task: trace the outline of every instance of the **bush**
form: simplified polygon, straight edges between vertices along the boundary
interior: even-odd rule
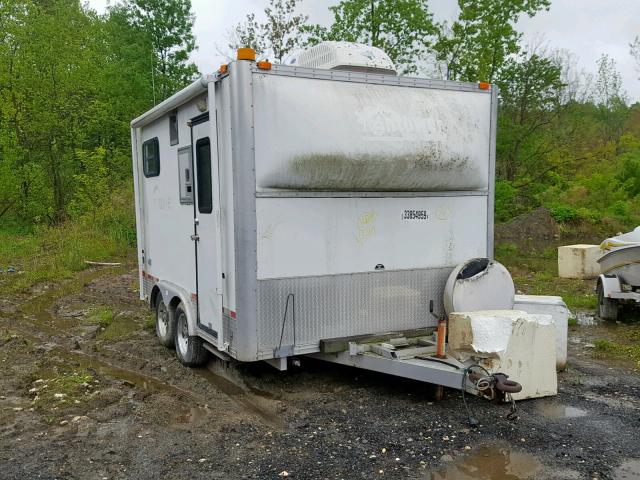
[[[503,180],[497,180],[495,186],[495,217],[498,222],[502,222],[507,221],[514,217],[517,213],[516,196],[517,190],[510,182]]]
[[[581,219],[581,217],[577,209],[567,205],[559,205],[550,206],[549,210],[552,216],[557,222],[562,223],[573,223]]]
[[[72,276],[73,272],[80,271],[86,267],[85,260],[122,262],[133,260],[136,232],[131,187],[112,193],[109,200],[97,209],[78,218],[53,227],[43,225],[34,227],[31,232],[26,234],[0,228],[0,267],[15,266],[20,273],[0,275],[0,293],[25,290],[40,282],[58,281]]]

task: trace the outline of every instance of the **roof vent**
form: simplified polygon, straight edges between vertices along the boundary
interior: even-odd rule
[[[388,55],[379,48],[363,44],[348,42],[339,42],[327,41],[303,51],[292,58],[288,63],[293,66],[324,69],[396,75],[395,67]]]

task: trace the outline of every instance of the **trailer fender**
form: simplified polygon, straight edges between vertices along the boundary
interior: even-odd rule
[[[156,283],[163,301],[173,313],[180,302],[183,304],[187,315],[189,334],[195,336],[197,333],[197,316],[196,307],[189,293],[181,287],[165,280],[161,280]]]
[[[600,274],[597,282],[602,285],[603,293],[605,297],[609,297],[613,293],[618,293],[622,291],[622,285],[619,278],[615,275],[609,274]]]

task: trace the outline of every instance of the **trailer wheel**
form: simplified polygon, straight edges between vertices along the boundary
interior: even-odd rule
[[[597,311],[598,317],[604,320],[617,320],[619,307],[618,302],[614,299],[609,298],[604,295],[604,288],[602,282],[598,281],[597,288],[598,302]]]
[[[203,340],[198,336],[189,336],[187,316],[182,304],[178,304],[175,312],[176,320],[175,345],[177,358],[183,365],[192,367],[201,365],[207,360],[207,351],[204,347]]]
[[[156,323],[155,321],[156,334],[161,344],[166,347],[173,347],[175,343],[175,332],[176,324],[174,316],[161,297],[159,297],[156,302]]]

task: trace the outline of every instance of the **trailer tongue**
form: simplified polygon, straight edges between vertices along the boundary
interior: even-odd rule
[[[320,344],[321,352],[309,355],[321,360],[392,375],[464,391],[476,395],[482,395],[494,399],[504,399],[506,393],[518,393],[522,388],[517,382],[507,381],[505,374],[485,372],[481,377],[473,369],[479,366],[472,360],[461,362],[451,356],[444,355],[438,351],[437,333],[432,328],[405,332],[395,332],[371,336],[322,340]]]

